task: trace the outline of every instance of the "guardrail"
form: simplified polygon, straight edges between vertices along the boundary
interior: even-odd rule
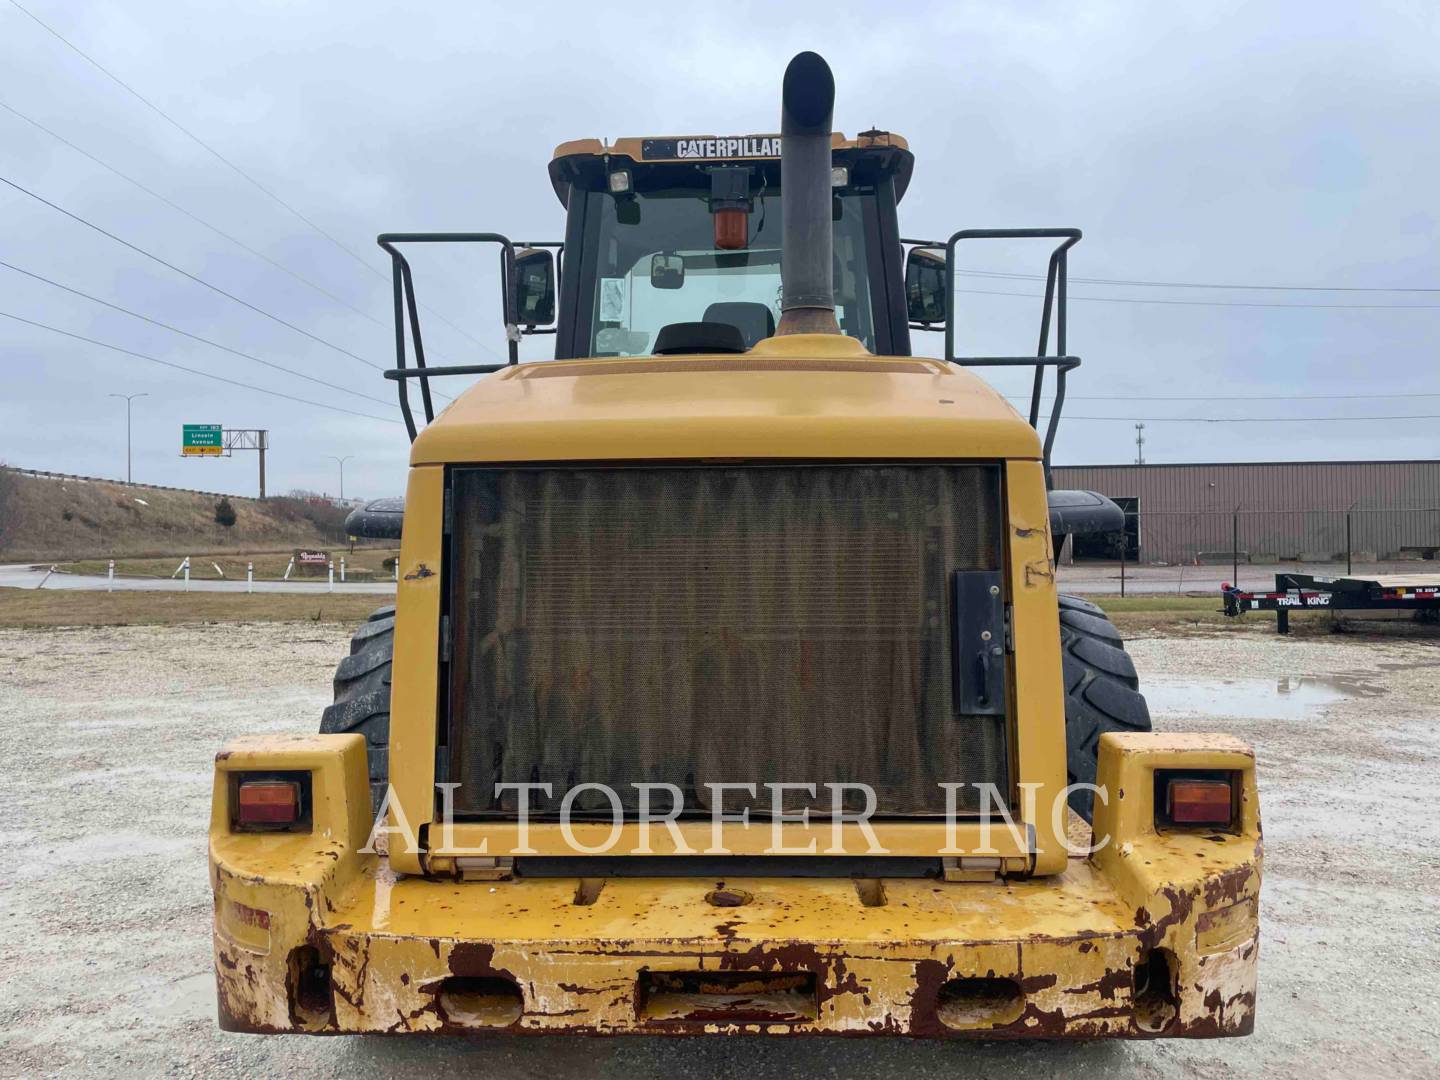
[[[116,479],[25,468],[17,466],[6,465],[0,467],[15,474],[47,479],[71,480],[111,484],[139,489],[167,491],[244,500],[248,502],[259,501],[254,498],[230,493],[134,482]]]

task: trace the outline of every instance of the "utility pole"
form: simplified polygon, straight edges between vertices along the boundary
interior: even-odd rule
[[[344,462],[353,458],[355,455],[346,455],[343,457],[332,455],[327,455],[329,459],[337,461],[339,468],[339,498],[342,503],[344,502]]]
[[[133,483],[131,460],[131,403],[134,398],[149,395],[143,392],[132,394],[111,393],[107,396],[126,399],[127,435],[127,483]]]
[[[1136,433],[1136,465],[1142,465],[1145,463],[1143,453],[1144,440],[1143,431],[1145,427],[1144,423],[1137,422],[1135,425]]]

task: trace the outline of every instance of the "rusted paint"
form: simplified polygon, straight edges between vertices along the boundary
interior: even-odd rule
[[[215,970],[221,1027],[252,1032],[623,1033],[888,1034],[943,1038],[1070,1038],[1240,1035],[1254,1028],[1260,845],[1256,823],[1240,834],[1222,837],[1121,830],[1114,849],[1069,862],[1063,872],[1041,879],[949,885],[913,879],[886,879],[887,905],[867,907],[849,879],[607,879],[591,904],[576,905],[578,881],[518,878],[501,886],[394,875],[385,859],[318,842],[323,830],[299,843],[268,837],[256,844],[212,831],[211,878],[216,894]],[[1174,955],[1176,1016],[1164,1033],[1143,1030],[1135,1021],[1135,970],[1156,947]],[[446,979],[497,979],[518,988],[513,1023],[458,1022],[442,1005]],[[733,976],[725,1002],[674,997],[650,1014],[641,1006],[640,979],[644,972],[715,972]],[[945,1016],[967,1027],[948,1027],[941,1014],[942,989],[954,979],[1010,981],[1019,990],[1015,1008],[984,1027],[985,1011],[955,1011],[953,988]],[[329,972],[329,1010],[317,995],[305,1016],[294,1012],[287,963],[299,946],[310,946]],[[264,952],[228,935],[222,912],[266,912],[271,941]],[[1133,791],[1145,787],[1131,776],[1146,767],[1144,754],[1124,745],[1106,758]],[[748,894],[749,902],[719,911],[705,900],[711,888]],[[803,975],[804,1008],[771,990]],[[1210,743],[1204,753],[1234,754],[1234,746]],[[363,772],[356,770],[357,797],[369,798]]]

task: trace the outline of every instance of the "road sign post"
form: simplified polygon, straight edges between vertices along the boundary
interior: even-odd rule
[[[265,499],[265,455],[268,448],[268,429],[225,429],[222,425],[200,424],[184,424],[182,428],[182,457],[210,457],[229,456],[236,450],[253,450],[258,452],[259,478],[259,498]]]

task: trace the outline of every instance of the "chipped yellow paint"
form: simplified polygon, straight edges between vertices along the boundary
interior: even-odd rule
[[[885,906],[866,906],[850,880],[760,878],[727,880],[726,888],[750,894],[744,906],[717,908],[705,899],[714,883],[697,879],[591,879],[582,904],[576,878],[463,883],[397,876],[383,856],[334,851],[336,837],[349,834],[369,796],[356,738],[319,736],[246,756],[244,767],[294,768],[301,760],[345,778],[344,798],[317,804],[317,836],[230,835],[225,812],[212,821],[211,856],[217,906],[216,955],[222,1023],[231,1029],[257,1031],[478,1031],[499,1016],[506,1030],[532,1032],[896,1033],[935,1036],[1066,1037],[1245,1034],[1253,1024],[1259,861],[1259,818],[1247,815],[1234,835],[1156,832],[1153,826],[1118,835],[1092,860],[1073,858],[1057,876],[983,884],[949,884],[908,878],[884,881]],[[814,1014],[789,1019],[669,1020],[643,1010],[637,989],[646,971],[754,973],[755,978],[800,972],[814,977]],[[1157,735],[1103,739],[1099,778],[1115,797],[1099,830],[1138,821],[1129,811],[1155,767],[1234,767],[1253,807],[1253,758],[1237,744]],[[1160,1032],[1141,1027],[1135,994],[1137,963],[1154,948],[1168,950],[1175,963],[1174,1013]],[[1017,1012],[1000,1012],[993,1025],[964,1023],[965,1011],[946,1004],[946,985],[961,978],[1009,979],[1021,997]],[[258,950],[226,933],[223,912],[234,903],[267,915],[271,946]],[[296,995],[295,957],[309,948],[326,968],[329,994],[307,1000]],[[451,979],[490,980],[446,998]],[[512,986],[514,1009],[492,993]],[[1219,922],[1226,940],[1205,936]]]
[[[392,804],[399,807],[400,820],[414,830],[429,822],[434,814],[436,719],[439,696],[439,626],[441,610],[444,472],[439,466],[412,468],[406,494],[406,516],[400,555],[401,579],[397,585],[395,642],[392,669],[389,758]],[[391,858],[398,873],[422,873],[419,853],[402,844],[392,848]]]
[[[514,367],[482,380],[450,406],[414,444],[401,555],[390,729],[391,824],[407,823],[428,852],[393,837],[390,856],[364,852],[370,799],[363,742],[357,735],[240,740],[217,757],[210,844],[220,1022],[243,1031],[406,1031],[896,1033],[931,1036],[1060,1037],[1247,1034],[1253,1024],[1260,872],[1260,826],[1251,751],[1221,736],[1111,735],[1101,740],[1096,835],[1109,841],[1088,860],[1065,851],[1066,814],[1049,812],[1066,781],[1063,696],[1053,556],[1038,436],[999,395],[971,374],[934,361],[880,362],[847,337],[797,335],[761,343],[746,357],[574,361]],[[709,879],[529,879],[459,883],[434,816],[445,465],[482,462],[707,460],[994,460],[1005,465],[1006,599],[1012,606],[1011,750],[1023,839],[998,826],[989,837],[1008,879],[991,882],[761,878],[726,880],[727,891],[749,895],[740,907],[713,907]],[[1155,829],[1152,776],[1159,767],[1231,769],[1240,779],[1242,818],[1233,834]],[[312,833],[234,834],[229,830],[228,773],[240,769],[308,769],[315,782]],[[975,826],[873,821],[876,834],[891,854],[920,855],[980,850]],[[740,972],[753,999],[723,1016],[687,991],[660,1005],[644,1000],[647,972],[670,972],[668,985],[687,987],[704,974]],[[448,842],[494,855],[516,850],[516,826],[459,824]],[[770,828],[725,822],[720,845],[736,853],[762,853],[775,842]],[[528,848],[566,854],[558,825],[533,824]],[[780,841],[795,848],[829,830],[786,824]],[[712,846],[709,823],[680,824],[690,849]],[[577,839],[593,848],[609,826],[576,825]],[[668,829],[650,830],[651,851],[675,853]],[[986,980],[978,997],[952,994],[961,979]],[[1137,998],[1137,968],[1163,970]],[[624,827],[618,846],[634,848],[636,827]],[[846,851],[866,850],[848,825]],[[781,1005],[765,1012],[766,988]]]
[[[997,818],[987,831],[975,822],[957,821],[951,836],[943,824],[875,819],[867,823],[877,843],[876,851],[860,825],[822,821],[783,823],[760,818],[716,823],[709,820],[675,821],[675,836],[664,825],[627,823],[615,828],[611,823],[573,822],[569,829],[575,847],[557,822],[533,822],[523,829],[514,821],[454,822],[449,834],[439,825],[431,829],[428,866],[434,871],[442,866],[437,859],[459,855],[576,855],[578,848],[592,854],[631,854],[680,855],[704,853],[713,846],[732,856],[783,854],[792,856],[838,854],[857,856],[882,852],[902,856],[933,856],[937,854],[985,854],[1014,861],[1013,870],[1028,872],[1033,864],[1024,828],[1009,829]]]
[[[1064,843],[1065,817],[1050,813],[1067,782],[1065,728],[1057,599],[1053,578],[1034,579],[1028,567],[1038,561],[1049,567],[1052,553],[1044,472],[1039,461],[1009,461],[1006,465],[1006,499],[1008,530],[1009,599],[1012,605],[1015,648],[1013,662],[1015,771],[1020,790],[1034,793],[1019,805],[1036,834],[1036,874],[1049,874],[1064,869],[1068,853]]]

